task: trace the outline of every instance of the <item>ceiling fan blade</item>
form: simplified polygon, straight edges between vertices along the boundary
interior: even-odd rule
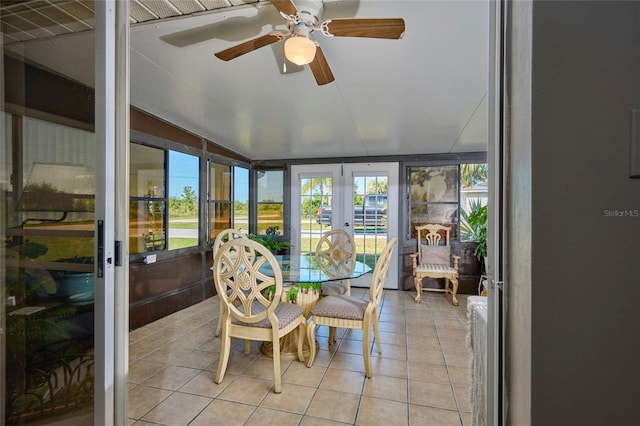
[[[324,21],[321,26],[324,34],[326,29],[329,34],[338,37],[361,37],[374,38],[397,39],[401,38],[405,31],[405,24],[403,18],[366,18],[362,19],[354,18],[352,19],[333,19]]]
[[[280,34],[267,34],[248,41],[216,53],[215,56],[222,60],[227,61],[231,60],[262,47],[264,47],[284,39]]]
[[[309,65],[318,85],[324,85],[329,83],[335,80],[331,70],[327,61],[319,45],[316,49],[316,53],[313,61]]]
[[[298,11],[294,3],[290,0],[271,0],[272,5],[279,11],[287,15],[297,15]]]

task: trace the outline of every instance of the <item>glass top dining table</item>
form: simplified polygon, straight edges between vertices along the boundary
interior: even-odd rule
[[[283,281],[285,284],[290,283],[313,283],[344,279],[354,279],[359,277],[372,271],[372,269],[364,263],[356,261],[354,269],[350,276],[345,276],[328,267],[319,264],[313,255],[276,255],[275,257],[282,271]],[[264,273],[271,275],[269,272],[270,267],[265,265]]]

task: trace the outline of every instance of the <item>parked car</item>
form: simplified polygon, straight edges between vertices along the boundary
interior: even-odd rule
[[[372,194],[370,195],[364,195],[363,205],[354,205],[353,226],[369,226],[382,227],[387,225],[387,194]],[[316,216],[317,223],[327,226],[332,224],[332,210],[331,206],[321,206],[317,209]]]

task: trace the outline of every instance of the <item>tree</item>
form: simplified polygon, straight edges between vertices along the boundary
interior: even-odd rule
[[[488,178],[488,164],[484,163],[479,164],[462,164],[460,167],[460,183],[463,188],[469,187],[475,185],[479,183],[486,182]]]

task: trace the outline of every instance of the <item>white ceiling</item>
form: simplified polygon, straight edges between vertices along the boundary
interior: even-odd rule
[[[228,62],[220,61],[213,53],[254,37],[285,28],[283,19],[268,1],[185,16],[134,24],[131,28],[131,101],[132,105],[254,160],[401,155],[485,151],[487,144],[488,36],[489,32],[488,1],[407,1],[325,1],[323,18],[358,17],[405,18],[406,30],[403,39],[397,40],[312,36],[322,48],[336,80],[324,86],[317,86],[310,69],[282,74],[282,43],[262,48]],[[78,64],[92,53],[85,48],[92,33],[87,31],[50,39],[13,43],[8,48],[86,84],[92,83],[92,70]]]

